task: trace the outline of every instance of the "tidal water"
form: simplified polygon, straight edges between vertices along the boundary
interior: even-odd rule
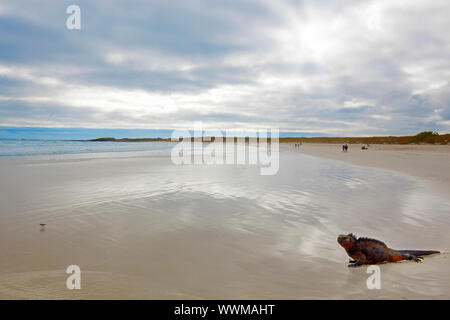
[[[0,156],[20,156],[43,155],[70,154],[90,153],[111,152],[137,151],[160,150],[165,150],[170,148],[172,144],[167,142],[124,142],[92,141],[49,140],[22,140],[0,139]]]

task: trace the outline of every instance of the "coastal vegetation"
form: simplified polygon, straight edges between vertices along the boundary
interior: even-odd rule
[[[296,143],[300,142],[309,143],[336,143],[340,144],[344,143],[351,144],[398,144],[402,145],[409,144],[432,144],[445,145],[450,143],[450,134],[443,134],[441,135],[436,132],[430,131],[425,131],[413,136],[384,136],[362,137],[321,137],[299,138],[280,138],[280,142],[287,142]]]
[[[430,144],[447,145],[450,141],[450,134],[444,134],[440,135],[439,133],[431,131],[424,131],[412,136],[384,136],[362,137],[284,137],[279,138],[279,143],[333,143],[340,144],[344,143],[351,144],[399,144],[403,145],[408,144]],[[171,138],[123,138],[119,139],[106,137],[108,138],[101,138],[89,140],[90,141],[121,142],[170,142]],[[213,136],[203,140],[208,142],[216,140]],[[248,137],[244,139],[247,143],[249,141]],[[199,138],[191,138],[192,141]],[[235,136],[234,140],[236,143],[237,139]],[[270,137],[267,141],[270,142]]]

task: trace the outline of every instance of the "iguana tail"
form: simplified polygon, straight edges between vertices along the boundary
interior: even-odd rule
[[[398,252],[402,254],[408,254],[416,256],[421,256],[435,254],[440,253],[440,251],[424,250],[395,250]]]

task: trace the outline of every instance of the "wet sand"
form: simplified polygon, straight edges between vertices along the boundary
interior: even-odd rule
[[[370,145],[368,150],[360,150],[363,145],[357,144],[349,144],[349,152],[342,152],[342,146],[339,144],[319,144],[305,143],[299,148],[294,148],[293,144],[282,144],[283,149],[297,151],[324,158],[342,161],[353,164],[385,169],[403,173],[417,177],[431,182],[441,192],[447,196],[450,196],[450,145],[382,145],[376,144]]]
[[[320,299],[448,299],[450,295],[450,261],[447,253],[427,258],[422,264],[408,262],[382,265],[382,290],[368,290],[366,268],[347,268],[348,257],[336,241],[337,234],[351,232],[358,235],[375,237],[398,249],[435,249],[448,251],[450,244],[448,231],[450,202],[444,197],[431,191],[427,182],[394,172],[362,167],[310,156],[297,151],[281,151],[280,156],[280,172],[274,176],[260,176],[258,166],[174,166],[168,155],[142,152],[116,153],[94,155],[26,158],[0,160],[0,299]],[[80,266],[82,273],[81,290],[66,290],[66,267],[76,264]],[[355,155],[361,151],[351,148],[348,154],[335,156],[342,157]],[[318,146],[315,152],[332,153],[326,147]],[[39,223],[46,223],[45,231],[41,231]],[[304,151],[313,150],[314,146],[305,146]]]

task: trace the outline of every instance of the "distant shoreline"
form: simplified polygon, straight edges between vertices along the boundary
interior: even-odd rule
[[[413,136],[385,136],[363,137],[283,137],[279,138],[279,143],[313,143],[336,144],[340,144],[344,143],[351,144],[379,144],[402,145],[406,145],[410,144],[417,145],[423,144],[427,145],[431,145],[435,144],[440,145],[450,145],[450,134],[439,134],[429,131],[425,131]],[[106,137],[102,138],[85,140],[67,140],[70,141],[74,141],[109,142],[175,142],[168,138],[119,138]],[[204,136],[203,142],[208,142],[215,141],[215,137],[211,137],[206,140]],[[197,141],[201,138],[193,137],[190,141]],[[249,138],[245,137],[245,142],[249,143]],[[237,142],[238,137],[234,137],[234,142]],[[272,139],[268,138],[268,142],[270,143]],[[222,141],[226,142],[226,138]]]

